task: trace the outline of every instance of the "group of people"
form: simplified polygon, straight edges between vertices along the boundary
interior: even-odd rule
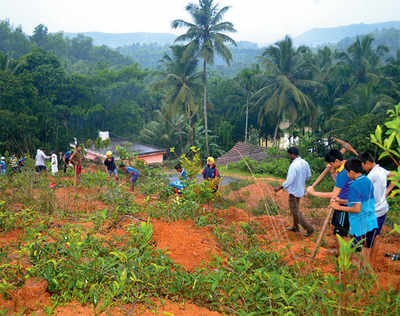
[[[75,182],[79,184],[80,175],[82,168],[82,162],[83,156],[81,146],[78,144],[73,152],[67,151],[64,155],[60,152],[58,157],[55,151],[51,151],[50,157],[41,148],[37,149],[35,157],[35,170],[37,174],[43,173],[47,173],[48,169],[46,165],[46,160],[50,159],[50,166],[51,172],[53,176],[57,175],[59,171],[59,161],[62,161],[64,165],[64,173],[66,173],[68,167],[72,165],[74,167],[75,175]],[[21,172],[25,164],[26,158],[24,157],[19,159],[16,154],[12,154],[9,160],[10,169],[7,168],[7,161],[5,157],[0,158],[0,175],[6,175],[8,170],[13,173]]]
[[[306,231],[304,235],[307,237],[313,234],[314,228],[304,217],[300,211],[299,206],[300,199],[307,193],[315,197],[330,199],[329,207],[334,210],[332,219],[333,233],[342,237],[351,236],[353,245],[357,252],[361,252],[362,257],[367,264],[376,257],[379,241],[379,236],[389,208],[386,198],[395,185],[388,185],[388,178],[393,174],[377,164],[371,154],[365,152],[359,155],[348,143],[335,139],[339,144],[343,145],[342,150],[332,149],[326,153],[325,159],[327,166],[325,170],[312,185],[305,189],[306,182],[311,176],[311,171],[308,163],[300,157],[298,149],[294,147],[288,148],[288,154],[291,161],[286,180],[280,187],[275,188],[276,192],[285,188],[289,194],[289,206],[293,219],[293,226],[286,229],[298,233],[301,225]],[[332,192],[319,192],[315,190],[316,186],[329,172],[335,184]],[[346,150],[352,151],[357,156],[345,161],[343,155]],[[338,241],[336,247],[338,251],[339,246]]]
[[[133,167],[127,166],[122,162],[120,163],[119,168],[125,173],[126,177],[126,181],[130,183],[130,189],[133,193],[134,189],[134,186],[136,182],[140,175],[139,171]],[[104,161],[105,170],[108,175],[114,177],[116,182],[119,183],[118,171],[117,168],[115,160],[111,151],[107,151],[106,154],[106,158]]]
[[[80,178],[82,171],[82,162],[84,157],[81,145],[77,144],[73,151],[68,151],[63,154],[60,151],[58,158],[54,150],[52,151],[49,157],[41,148],[37,149],[35,160],[35,170],[37,174],[43,173],[47,173],[48,169],[46,165],[46,160],[50,159],[51,172],[53,176],[57,175],[59,171],[59,161],[63,163],[63,170],[65,175],[68,168],[72,166],[74,170],[74,182],[77,187],[80,183]],[[119,181],[116,163],[111,151],[106,152],[106,158],[104,162],[107,174],[111,176],[114,176],[117,182]],[[134,191],[134,184],[139,176],[139,171],[132,167],[126,166],[122,162],[119,167],[125,173],[130,184],[131,191]],[[18,160],[17,156],[12,154],[10,162],[11,171],[20,171],[26,159],[24,158]],[[6,175],[7,165],[5,157],[1,157],[0,162],[0,174]]]
[[[187,183],[188,178],[185,170],[179,162],[175,167],[175,169],[178,174],[178,180],[170,182],[169,186],[173,187],[177,194],[182,194],[185,189],[186,189]],[[207,157],[207,164],[203,170],[202,169],[202,174],[203,180],[212,181],[221,177],[217,168],[215,164],[215,161],[213,157]],[[212,187],[213,193],[217,192],[218,188],[218,182],[214,182]]]
[[[24,165],[26,158],[23,157],[23,158],[18,159],[16,155],[14,154],[12,154],[9,161],[10,165],[10,171],[13,173],[20,173]],[[0,175],[6,175],[7,173],[7,166],[6,157],[2,156],[0,159]]]

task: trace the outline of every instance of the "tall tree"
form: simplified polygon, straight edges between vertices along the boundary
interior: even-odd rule
[[[163,69],[160,73],[163,79],[157,83],[157,86],[161,86],[167,88],[167,92],[165,96],[165,102],[170,105],[171,117],[183,112],[185,113],[189,131],[187,135],[188,137],[186,147],[194,143],[193,120],[198,111],[198,104],[196,101],[196,97],[201,87],[200,81],[201,73],[197,71],[198,59],[192,54],[185,54],[185,46],[178,46],[176,45],[171,47],[171,54],[165,53],[163,57],[160,61]]]
[[[249,122],[249,108],[255,105],[255,100],[253,97],[256,92],[263,87],[264,82],[266,78],[262,72],[258,64],[254,64],[251,69],[244,69],[234,78],[233,85],[235,89],[234,94],[228,96],[228,101],[235,101],[241,103],[240,110],[241,115],[245,110],[245,125],[244,138],[245,144],[248,140]]]
[[[257,92],[254,97],[261,106],[259,113],[259,120],[261,125],[265,116],[271,114],[276,117],[275,122],[274,140],[276,142],[279,126],[283,119],[288,119],[292,124],[302,116],[308,119],[308,123],[312,124],[313,120],[312,112],[314,105],[309,95],[304,91],[322,87],[322,85],[316,81],[312,80],[312,75],[310,58],[303,58],[312,53],[305,47],[294,48],[290,37],[286,36],[284,40],[278,42],[274,45],[267,47],[263,53],[263,61],[266,67],[267,75],[266,85]]]
[[[215,52],[219,55],[229,64],[233,57],[227,44],[231,44],[236,46],[236,42],[230,37],[223,32],[235,32],[232,22],[222,21],[225,14],[230,8],[228,5],[220,9],[218,5],[212,0],[199,0],[199,4],[191,3],[185,7],[193,19],[193,23],[178,19],[171,22],[174,29],[183,27],[188,29],[185,34],[177,37],[176,42],[187,42],[186,46],[189,52],[192,51],[197,52],[203,61],[203,103],[206,145],[206,152],[209,156],[208,132],[207,109],[207,64],[213,64]]]
[[[352,69],[353,75],[357,83],[367,83],[368,80],[375,79],[376,75],[376,71],[380,64],[381,58],[388,50],[387,46],[381,45],[376,48],[373,48],[374,37],[368,35],[361,38],[357,37],[355,42],[352,45],[348,47],[347,52],[342,52],[336,55],[338,58]]]

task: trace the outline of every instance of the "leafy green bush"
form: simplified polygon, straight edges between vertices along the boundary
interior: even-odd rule
[[[290,160],[286,158],[281,158],[273,159],[270,161],[266,161],[258,162],[247,157],[245,157],[240,161],[236,163],[231,164],[230,167],[231,168],[237,169],[241,171],[257,174],[267,174],[281,178],[285,177],[287,173],[288,168],[290,164]]]

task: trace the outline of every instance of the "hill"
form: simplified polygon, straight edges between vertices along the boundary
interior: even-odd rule
[[[385,29],[373,32],[367,35],[373,36],[374,40],[372,47],[376,48],[381,45],[385,45],[389,50],[388,54],[391,56],[395,56],[397,52],[400,48],[400,29],[392,28],[390,29]],[[336,44],[335,47],[340,50],[345,50],[356,41],[356,37],[347,37]]]
[[[257,62],[257,57],[261,55],[263,50],[255,43],[243,41],[237,42],[237,47],[231,47],[232,57],[231,66],[227,66],[224,60],[220,56],[216,56],[214,65],[210,65],[210,69],[215,71],[222,76],[232,77],[244,68],[249,67],[254,63]],[[170,52],[168,44],[163,45],[156,43],[134,43],[132,44],[117,48],[117,51],[123,55],[131,58],[135,62],[139,63],[143,67],[149,69],[154,69],[159,66],[159,62],[163,55]]]
[[[374,32],[379,30],[395,28],[396,29],[400,29],[400,21],[392,21],[390,22],[367,24],[362,23],[329,28],[315,28],[308,31],[294,38],[294,43],[297,45],[301,45],[316,46],[329,43],[336,43],[348,37],[354,37],[358,35],[363,35]]]
[[[92,32],[83,32],[81,33],[64,33],[66,37],[73,38],[80,34],[84,35],[93,39],[93,43],[98,46],[105,45],[114,48],[129,45],[133,43],[138,43],[145,44],[156,43],[162,45],[167,45],[172,43],[175,39],[176,35],[168,33],[153,33],[147,32],[125,33],[114,33]]]

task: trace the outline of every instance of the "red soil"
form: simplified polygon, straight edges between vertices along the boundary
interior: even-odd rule
[[[245,201],[246,209],[250,210],[258,207],[260,202],[261,201],[266,199],[267,197],[280,206],[281,209],[289,209],[288,198],[288,193],[282,190],[276,193],[271,185],[268,181],[256,179],[254,184],[244,187],[237,191],[230,192],[228,198],[234,201],[239,199]],[[310,202],[307,198],[303,198],[301,202],[301,206],[309,206]]]
[[[15,315],[13,314],[18,313],[24,312],[24,316],[29,313],[40,309],[51,304],[50,299],[50,295],[47,291],[48,283],[44,279],[38,280],[34,278],[26,279],[24,286],[10,293],[11,300],[6,300],[0,295],[0,307],[7,310],[7,315]]]
[[[160,316],[165,316],[169,315],[180,316],[222,316],[223,314],[203,308],[191,303],[186,302],[178,303],[167,300],[164,300],[162,304],[160,301],[154,301],[155,305],[151,308],[142,306],[136,306],[132,311],[131,309],[132,314],[128,313],[128,315],[132,315],[153,316],[155,315]]]
[[[88,213],[109,208],[106,204],[96,199],[96,195],[100,192],[101,188],[78,188],[76,191],[76,187],[69,187],[57,188],[55,191],[55,196],[56,200],[55,203],[57,208],[62,209],[66,209],[72,211],[85,211]]]
[[[15,230],[7,232],[0,233],[0,247],[11,244],[11,243],[15,243],[23,240],[23,235],[24,231],[21,229],[17,229],[19,230]]]
[[[127,315],[138,316],[165,316],[169,315],[180,316],[222,316],[223,314],[215,312],[188,302],[183,302],[179,303],[168,300],[163,300],[163,302],[153,299],[153,306],[146,306],[141,304],[127,305],[119,307],[107,307],[103,312],[96,314],[99,316],[106,316],[110,315],[115,316],[123,316]],[[71,316],[79,315],[86,316],[95,316],[93,305],[82,305],[77,302],[70,302],[72,303],[57,307],[54,311],[54,315]],[[35,315],[48,315],[43,311],[38,311]],[[98,304],[97,309],[98,311],[101,307],[101,303]]]
[[[152,219],[153,229],[153,239],[157,242],[157,247],[165,251],[168,256],[175,262],[182,265],[187,271],[192,271],[201,266],[202,262],[207,263],[212,259],[212,256],[220,254],[216,240],[211,231],[211,228],[197,227],[192,220],[182,220],[175,222],[164,222]]]

